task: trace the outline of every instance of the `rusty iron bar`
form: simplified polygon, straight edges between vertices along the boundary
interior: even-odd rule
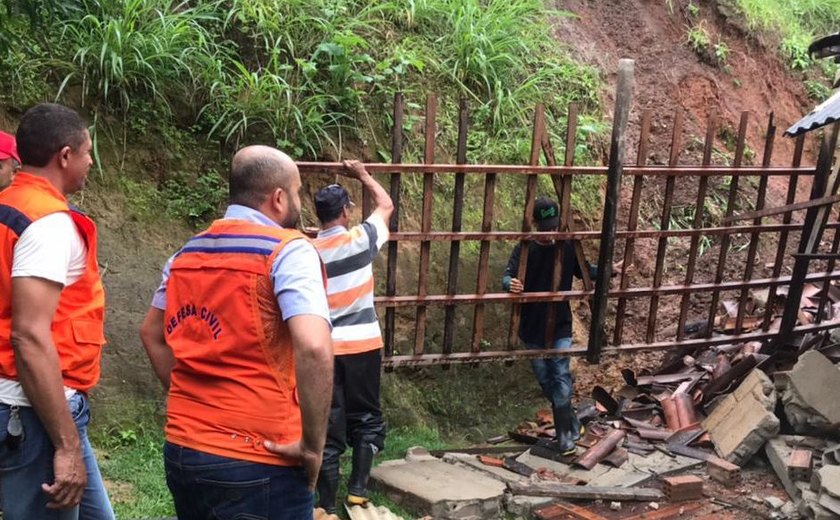
[[[677,165],[681,149],[683,125],[684,116],[682,110],[678,108],[675,113],[669,161],[669,166],[673,168]],[[660,229],[667,231],[670,227],[671,210],[676,176],[667,176],[660,225]],[[660,286],[662,281],[668,238],[660,237],[658,241],[653,282],[654,287]],[[646,341],[652,342],[655,336],[659,302],[659,295],[653,295],[650,300],[646,334]]]
[[[741,115],[734,160],[733,164],[736,168],[740,168],[742,164],[745,147],[745,140],[748,123],[749,113],[745,111]],[[724,276],[730,240],[730,235],[723,235],[721,240],[717,268],[714,280],[718,283],[722,282]],[[738,177],[733,175],[730,179],[730,187],[725,214],[726,217],[731,216],[734,212],[737,203],[738,189]],[[714,289],[712,295],[708,319],[707,334],[711,334],[716,316],[720,293],[718,289]]]
[[[459,118],[457,151],[456,160],[458,164],[466,164],[467,160],[466,151],[469,111],[467,99],[462,97],[459,103]],[[465,173],[455,173],[452,232],[461,232],[464,200]],[[453,241],[450,245],[449,268],[447,282],[447,292],[451,295],[457,294],[458,288],[459,270],[460,260],[460,242]],[[442,349],[443,353],[450,353],[454,342],[455,326],[455,319],[456,309],[454,305],[445,307],[443,341]]]
[[[634,178],[628,220],[628,232],[633,232],[637,230],[641,195],[644,183],[644,176],[637,174]],[[637,166],[644,166],[647,161],[650,128],[653,114],[652,110],[647,109],[643,112],[642,117],[637,156]],[[620,289],[628,288],[629,282],[627,271],[633,260],[635,248],[635,236],[631,235],[626,237],[625,242],[624,254],[620,278]],[[616,319],[614,331],[613,344],[620,344],[622,339],[625,314],[627,301],[621,297],[617,302]],[[624,237],[623,231],[617,231],[616,237]]]
[[[404,111],[404,102],[402,93],[397,92],[394,99],[394,123],[392,133],[392,145],[391,150],[392,162],[396,164],[400,163],[402,159],[402,149],[403,145],[402,126]],[[389,231],[393,233],[398,231],[399,225],[401,176],[400,172],[392,172],[390,182],[390,195],[394,207],[389,224]],[[388,253],[386,283],[386,295],[393,297],[396,293],[396,278],[398,247],[398,242],[392,240],[388,245]],[[395,338],[395,308],[386,308],[384,348],[386,356],[393,355]]]
[[[708,177],[699,177],[698,192],[694,218],[692,225],[693,229],[701,229],[705,212],[705,201],[708,189]],[[715,131],[717,124],[717,112],[713,111],[710,115],[707,125],[707,129],[705,138],[702,165],[707,167],[711,165],[711,159],[714,146]],[[693,284],[701,235],[694,235],[691,239],[686,272],[685,285]],[[677,331],[677,339],[682,340],[684,336],[684,326],[687,318],[690,299],[687,293],[681,300]]]
[[[482,233],[488,233],[492,232],[495,199],[496,179],[496,174],[488,174],[485,178],[484,201],[482,224]],[[476,294],[485,294],[487,287],[490,245],[490,240],[482,240],[480,248],[476,290]],[[484,305],[480,303],[475,306],[474,312],[471,351],[478,353],[481,349],[481,341],[484,331]]]
[[[539,158],[542,145],[542,135],[545,130],[545,116],[543,104],[537,104],[534,113],[531,153],[529,164],[534,165],[539,164]],[[524,205],[522,227],[523,232],[530,231],[532,215],[536,196],[537,178],[533,176],[529,176],[526,183],[525,201]],[[517,343],[520,321],[521,306],[515,303],[512,307],[508,335],[507,349],[512,350]],[[525,283],[529,248],[528,240],[521,240],[519,247],[519,262],[516,278]]]
[[[723,223],[728,223],[745,220],[753,219],[785,213],[813,208],[818,208],[828,206],[840,201],[840,194],[821,197],[815,199],[778,207],[768,208],[747,213],[730,218],[723,219]]]
[[[771,112],[769,116],[762,162],[763,167],[769,166],[772,158],[776,129],[774,113]],[[755,232],[750,234],[750,241],[744,273],[743,280],[746,281],[752,278],[756,256],[758,250],[759,240],[759,234]],[[736,317],[735,333],[740,333],[742,330],[746,309],[746,305],[749,294],[748,290],[745,289],[740,292]],[[768,183],[768,177],[761,177],[757,191],[756,210],[763,210],[766,200],[766,194]],[[762,221],[761,217],[757,217],[753,222],[754,225],[761,225]]]
[[[778,277],[781,273],[786,252],[789,233],[789,230],[783,230],[780,235],[772,274],[773,277]],[[776,297],[776,288],[772,286],[769,290],[762,329],[768,331],[774,316],[774,305]],[[792,166],[797,169],[801,164],[805,140],[805,134],[796,137],[794,152],[792,160]],[[789,179],[786,200],[786,206],[795,203],[798,180],[798,175],[794,174]],[[793,213],[789,211],[784,214],[782,222],[785,225],[789,225],[792,221]],[[798,225],[796,229],[801,229]]]
[[[489,303],[502,303],[506,302],[519,303],[550,302],[587,299],[595,291],[579,290],[558,292],[547,291],[541,292],[531,292],[520,294],[500,293],[442,295],[428,295],[422,298],[415,296],[381,296],[373,298],[376,304],[388,307],[399,307],[414,306],[418,304],[433,305]],[[790,275],[784,277],[755,279],[746,282],[736,281],[697,284],[689,286],[677,285],[654,287],[638,287],[612,290],[607,293],[608,298],[624,297],[629,298],[649,297],[655,294],[662,295],[677,295],[715,290],[739,290],[745,288],[754,288],[790,285],[793,279]],[[810,273],[802,281],[811,282],[840,279],[840,270],[829,273]]]
[[[398,232],[391,235],[390,239],[396,241],[486,241],[503,241],[544,239],[565,240],[592,240],[600,238],[600,232],[596,231],[520,232],[494,232],[462,232],[458,233],[444,232]],[[662,237],[689,237],[709,235],[740,234],[755,232],[763,233],[797,231],[802,228],[799,224],[769,224],[736,226],[690,229],[654,230],[656,229],[629,231],[625,230],[616,232],[616,238],[654,239]],[[832,228],[840,227],[840,222],[836,221],[827,224],[827,228]]]
[[[769,342],[762,346],[761,353],[772,354],[788,347],[794,338],[804,282],[808,277],[807,273],[810,261],[807,256],[796,256],[794,263],[790,285],[783,312],[781,325],[777,335]],[[834,170],[832,163],[837,144],[839,125],[835,123],[830,134],[826,133],[821,143],[816,172],[812,185],[810,199],[814,200],[825,196]],[[822,217],[828,218],[828,212],[824,211],[824,207],[808,208],[803,225],[797,252],[801,254],[817,253],[824,229]],[[831,187],[832,193],[838,188],[836,178]]]
[[[503,351],[459,352],[446,355],[442,354],[425,354],[421,356],[402,355],[383,358],[383,366],[390,368],[412,367],[432,365],[471,364],[478,362],[503,362],[563,356],[585,356],[588,350],[583,347],[572,347],[561,351],[555,349]],[[764,341],[774,338],[777,332],[761,332],[742,334],[738,336],[722,335],[707,339],[659,342],[651,344],[630,344],[608,347],[602,350],[602,355],[614,355],[647,351],[678,350],[687,350],[756,341]],[[814,333],[838,327],[839,321],[795,327],[793,332],[799,334]]]
[[[598,166],[551,166],[468,164],[461,165],[445,164],[409,164],[370,163],[364,165],[371,174],[396,172],[407,174],[439,173],[450,174],[464,173],[469,174],[489,174],[556,175],[562,176],[579,175],[607,175],[608,167]],[[641,175],[652,176],[708,176],[712,177],[729,176],[783,176],[798,175],[813,176],[815,171],[814,167],[771,167],[767,168],[757,167],[747,167],[737,168],[729,166],[718,166],[706,168],[694,166],[684,166],[673,168],[665,166],[624,166],[624,173],[629,176]],[[296,162],[301,174],[322,173],[338,173],[343,167],[341,163],[313,162]]]
[[[610,288],[610,281],[616,230],[616,221],[625,149],[625,134],[634,88],[634,61],[629,59],[620,59],[618,70],[618,81],[614,114],[614,120],[609,159],[606,193],[602,221],[601,237],[597,267],[597,278],[591,307],[592,311],[587,358],[590,363],[599,363],[602,346],[606,341],[604,328],[606,320],[608,292]],[[585,264],[580,267],[585,270]]]
[[[435,160],[436,126],[437,100],[433,94],[427,97],[424,134],[425,139],[424,154],[424,163],[432,164]],[[434,173],[425,173],[423,180],[423,199],[421,229],[424,234],[431,231],[434,191],[433,193]],[[431,242],[427,240],[421,242],[418,281],[418,296],[425,296],[427,292]],[[414,354],[419,355],[424,352],[425,335],[427,322],[427,308],[423,306],[418,306],[416,315]]]
[[[560,209],[559,224],[559,230],[566,231],[571,230],[571,200],[572,180],[571,176],[562,177],[554,175],[551,178]],[[568,108],[567,119],[566,146],[565,150],[564,165],[573,166],[576,146],[577,123],[579,106],[575,103],[571,103]],[[565,247],[556,247],[552,271],[552,287],[554,291],[561,291],[560,285],[565,267],[563,258]],[[544,338],[544,346],[549,347],[553,344],[556,322],[557,306],[549,305]],[[546,161],[549,166],[557,165],[551,144],[549,132],[545,130],[542,137],[542,145]],[[580,246],[579,242],[575,242],[576,255]],[[586,290],[591,287],[585,286]]]
[[[835,230],[834,236],[832,242],[831,250],[830,254],[826,255],[828,261],[826,269],[829,272],[834,270],[838,256],[838,250],[840,250],[840,231]],[[829,298],[829,292],[830,282],[824,282],[821,292],[817,311],[816,322],[821,324],[824,310]],[[810,259],[814,259],[813,254]]]

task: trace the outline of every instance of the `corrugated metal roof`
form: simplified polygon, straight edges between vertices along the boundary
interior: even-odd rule
[[[785,135],[794,137],[840,120],[840,90],[827,100],[819,105],[807,115],[786,130]]]

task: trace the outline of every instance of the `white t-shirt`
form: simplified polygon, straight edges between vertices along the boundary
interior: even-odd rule
[[[57,212],[41,218],[30,224],[19,238],[14,251],[11,277],[38,277],[59,283],[65,286],[71,285],[80,279],[85,270],[86,264],[87,248],[77,228],[70,215],[64,212]],[[7,379],[0,377],[0,403],[22,406],[31,406],[18,381]],[[68,398],[75,394],[75,390],[65,387],[65,396]]]

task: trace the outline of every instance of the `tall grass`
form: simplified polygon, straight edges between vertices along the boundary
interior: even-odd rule
[[[840,26],[840,0],[737,0],[737,5],[745,16],[749,28],[755,31],[768,31],[779,34],[781,38],[780,48],[791,68],[803,70],[813,64],[807,53],[807,47],[814,38],[836,32]]]
[[[0,22],[8,41],[19,40],[14,53],[0,58],[4,83],[22,87],[25,77],[44,77],[54,86],[45,97],[78,96],[93,106],[147,121],[166,119],[174,111],[182,123],[192,114],[196,132],[235,146],[252,141],[273,141],[300,157],[317,157],[328,150],[339,151],[347,137],[376,143],[391,129],[387,106],[397,90],[407,92],[407,98],[421,104],[426,93],[433,91],[453,99],[466,95],[474,109],[473,128],[484,128],[486,160],[517,160],[524,160],[521,143],[527,143],[529,113],[538,100],[560,108],[572,100],[583,101],[587,108],[597,107],[598,76],[591,70],[576,64],[550,35],[550,17],[560,14],[546,10],[541,0],[393,0],[378,2],[343,0],[41,0],[48,10],[14,8]],[[32,15],[44,30],[28,35]],[[14,70],[26,70],[28,75],[11,76]],[[443,147],[455,142],[442,140]],[[20,5],[38,4],[28,0]]]

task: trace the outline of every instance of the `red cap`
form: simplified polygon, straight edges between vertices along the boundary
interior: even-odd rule
[[[0,160],[5,160],[11,158],[15,159],[19,164],[23,164],[17,152],[16,140],[14,136],[5,132],[0,131]]]

